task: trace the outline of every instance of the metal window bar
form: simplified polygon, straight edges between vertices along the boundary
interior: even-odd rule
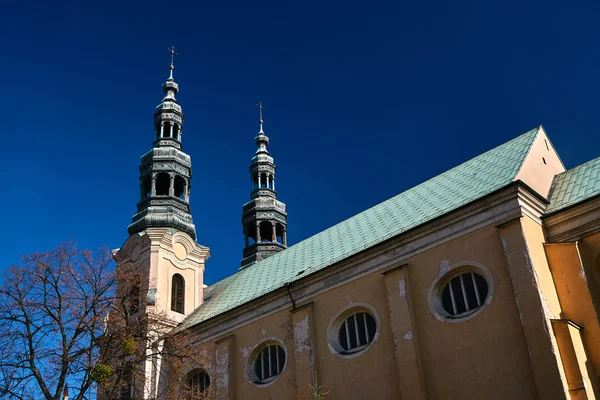
[[[268,345],[267,347],[268,361],[268,370],[269,376],[267,377],[270,377],[274,375],[273,370],[273,366],[271,360],[271,348],[273,347],[272,345]]]
[[[280,370],[280,366],[279,349],[277,348],[275,348],[276,354],[276,364],[277,362],[276,369],[278,375],[281,371]]]
[[[459,274],[459,279],[461,286],[461,290],[465,307],[465,311],[469,311],[471,309],[469,305],[467,296],[466,289],[464,283],[463,276],[466,274],[461,274],[460,276]]]
[[[474,273],[470,273],[475,293],[478,307],[481,307],[481,300],[479,292],[479,289],[475,278],[475,274]]]
[[[356,342],[357,346],[355,347],[359,347],[361,346],[360,339],[358,324],[358,314],[360,313],[357,313],[353,315],[355,330]]]
[[[351,348],[350,336],[349,331],[348,323],[348,319],[347,317],[344,321],[345,329],[346,333],[347,345],[347,349],[345,350],[350,350]]]
[[[365,329],[366,343],[370,343],[371,341],[369,335],[369,331],[367,321],[366,313],[363,313],[363,321]]]
[[[453,311],[453,315],[455,315],[458,313],[455,299],[454,294],[452,283],[452,281],[451,279],[448,283],[449,287],[449,291],[451,299],[452,307]]]
[[[262,351],[260,355],[261,365],[261,376],[259,377],[261,381],[265,379],[265,374],[264,357],[264,350]]]

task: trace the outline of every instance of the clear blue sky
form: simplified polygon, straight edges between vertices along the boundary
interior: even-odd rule
[[[599,3],[554,1],[435,2],[403,1],[242,1],[100,1],[31,2],[24,0],[3,4],[0,28],[2,92],[0,103],[3,171],[0,175],[2,222],[0,249],[3,268],[17,261],[20,254],[47,250],[72,237],[84,248],[121,247],[139,196],[138,177],[139,157],[150,149],[153,138],[152,113],[162,97],[161,85],[168,76],[169,47],[174,44],[179,54],[174,75],[181,88],[178,97],[185,113],[184,148],[194,161],[191,202],[199,243],[212,249],[204,278],[209,284],[237,270],[242,254],[241,206],[249,199],[248,165],[255,150],[253,139],[257,131],[257,101],[265,105],[265,130],[271,139],[270,151],[276,160],[278,197],[289,206],[289,241],[293,244],[532,128],[543,123],[567,168],[600,156],[600,142],[596,121],[600,104]]]

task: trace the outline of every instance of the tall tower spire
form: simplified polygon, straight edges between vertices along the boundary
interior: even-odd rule
[[[162,86],[165,96],[157,107],[154,116],[155,137],[152,150],[142,156],[140,168],[140,180],[141,198],[137,205],[138,211],[132,218],[132,223],[128,229],[130,234],[140,232],[150,227],[175,228],[187,233],[195,239],[196,233],[189,207],[189,195],[192,173],[190,156],[182,151],[182,126],[184,120],[182,110],[175,97],[179,88],[173,77],[174,63],[174,58],[177,54],[173,46],[169,51],[171,55],[170,74],[168,79]]]
[[[245,245],[240,269],[245,268],[275,253],[287,248],[287,220],[286,205],[276,199],[275,182],[275,164],[267,149],[269,139],[263,131],[263,108],[262,103],[258,103],[259,113],[259,131],[255,139],[257,150],[251,161],[250,174],[252,185],[251,200],[243,206],[242,222],[245,239]]]

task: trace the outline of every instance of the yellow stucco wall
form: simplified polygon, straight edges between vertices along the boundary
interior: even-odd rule
[[[394,338],[390,321],[389,287],[402,291],[399,278],[393,275],[391,285],[386,286],[386,276],[378,271],[318,295],[311,299],[314,322],[314,350],[316,370],[319,384],[325,385],[326,399],[400,399],[399,376],[406,378],[404,382],[423,386],[428,399],[504,399],[508,398],[533,399],[538,397],[511,282],[507,269],[501,241],[496,228],[487,227],[448,242],[406,260],[409,273],[401,279],[409,279],[414,317],[409,324],[414,329]],[[223,336],[234,335],[234,345],[231,353],[232,369],[230,377],[237,398],[276,399],[296,398],[297,388],[306,388],[309,382],[297,382],[295,369],[298,350],[294,335],[293,313],[291,307],[245,325]],[[432,314],[428,302],[429,291],[436,279],[451,269],[465,264],[482,265],[493,276],[493,297],[485,309],[473,318],[456,323],[442,322]],[[380,322],[379,335],[372,347],[358,357],[342,359],[331,350],[327,340],[327,329],[334,317],[345,309],[364,302],[375,309]],[[248,358],[256,344],[275,338],[281,341],[287,350],[286,368],[278,379],[263,388],[251,383],[247,379]],[[419,382],[419,374],[397,369],[395,341],[412,341],[418,339],[419,344],[416,350],[420,358],[414,367],[421,370],[423,382]],[[214,341],[203,343],[209,353],[216,351]]]

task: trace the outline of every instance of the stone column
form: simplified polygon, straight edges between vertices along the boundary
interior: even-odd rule
[[[276,242],[277,241],[276,228],[276,223],[273,222],[272,225],[272,242]]]
[[[161,122],[160,127],[160,138],[162,138],[164,134],[164,122]]]
[[[258,174],[258,187],[260,190],[261,186],[261,176],[262,175]]]
[[[173,138],[174,124],[172,123],[171,122],[170,127],[169,137]]]
[[[156,175],[154,175],[152,176],[151,191],[151,195],[154,196],[156,195]]]
[[[395,345],[395,353],[399,390],[402,399],[427,399],[427,394],[419,341],[419,335],[413,300],[409,274],[409,265],[405,264],[387,271],[383,273],[387,299],[389,305],[388,309],[392,334]]]
[[[187,202],[189,202],[189,190],[187,182],[186,182],[184,186],[184,200]]]
[[[256,222],[256,241],[257,243],[261,241],[260,224],[259,222]]]
[[[275,179],[273,175],[272,178],[272,190],[275,191]]]
[[[170,175],[170,181],[169,192],[168,192],[170,196],[174,196],[174,183],[175,177],[174,175]]]
[[[312,399],[312,391],[310,386],[314,386],[317,375],[315,359],[316,360],[314,343],[315,331],[315,325],[313,313],[313,304],[312,302],[292,310],[292,324],[294,344],[293,346],[294,356],[294,369],[296,385],[296,399],[301,400],[308,400]]]
[[[283,245],[286,246],[287,246],[287,233],[285,228],[283,228],[282,233],[282,237]]]
[[[215,382],[215,398],[220,400],[231,399],[235,399],[234,361],[235,351],[235,335],[230,335],[230,336],[220,339],[215,342],[216,347],[214,376]]]

